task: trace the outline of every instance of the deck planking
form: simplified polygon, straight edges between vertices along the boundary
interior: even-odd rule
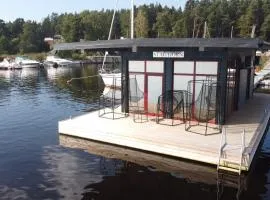
[[[185,131],[185,124],[171,126],[156,124],[154,117],[149,117],[148,122],[138,123],[134,122],[132,116],[114,120],[110,119],[111,115],[106,115],[107,118],[98,117],[98,111],[96,111],[59,122],[59,133],[62,134],[101,142],[130,148],[140,150],[197,161],[210,164],[217,165],[219,153],[221,136],[215,129],[211,129],[207,136],[203,135],[205,127],[201,126],[194,127],[199,134],[192,132]],[[231,116],[226,125],[228,142],[226,149],[226,154],[227,158],[236,163],[239,161],[239,156],[241,145],[241,134],[244,128],[246,133],[245,144],[247,148],[245,150],[245,161],[243,164],[243,169],[248,171],[259,144],[265,131],[269,117],[269,112],[265,113],[264,110],[267,108],[270,101],[270,95],[262,94],[254,94],[254,97],[250,100],[236,112]],[[235,168],[240,166],[231,166]]]

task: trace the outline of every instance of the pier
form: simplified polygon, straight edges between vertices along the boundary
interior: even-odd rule
[[[219,159],[220,143],[222,134],[210,134],[206,136],[185,131],[185,126],[181,124],[174,126],[167,126],[155,123],[155,118],[149,117],[149,121],[142,123],[134,123],[132,116],[115,120],[104,118],[100,118],[97,111],[65,120],[59,122],[59,134],[66,135],[114,145],[164,155],[196,161],[213,165],[218,165]],[[250,167],[257,149],[264,135],[269,120],[270,112],[265,112],[268,107],[270,100],[270,96],[268,95],[255,93],[253,98],[251,99],[237,111],[232,114],[225,126],[227,130],[227,144],[224,150],[227,156],[226,160],[231,163],[230,167],[234,169],[239,169],[239,158],[241,147],[241,134],[244,129],[246,133],[245,142],[244,156],[241,164],[242,170],[248,171]]]

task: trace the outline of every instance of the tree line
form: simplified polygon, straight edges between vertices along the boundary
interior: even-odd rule
[[[158,4],[143,5],[135,8],[135,37],[140,38],[171,37],[175,38],[206,37],[250,37],[253,28],[255,28],[254,36],[270,41],[270,0],[188,0],[185,5],[184,9],[172,7],[162,6]],[[41,22],[29,21],[19,18],[12,22],[5,22],[0,19],[0,54],[10,54],[49,51],[49,47],[44,41],[44,37],[52,37],[61,35],[64,42],[76,42],[82,40],[106,40],[108,36],[113,10],[92,11],[86,10],[79,13],[69,13],[59,14],[53,13],[45,18]],[[121,9],[116,13],[112,35],[112,39],[118,39],[122,37],[130,38],[130,9]]]

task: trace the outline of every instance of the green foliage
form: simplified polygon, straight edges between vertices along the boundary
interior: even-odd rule
[[[260,59],[259,66],[260,70],[264,68],[266,65],[267,64],[269,64],[269,57],[267,56],[261,56]]]
[[[179,19],[175,24],[173,28],[173,37],[179,38],[183,38],[187,37],[187,30],[185,24],[186,26],[184,19]]]
[[[41,33],[40,25],[39,25],[35,22],[29,21],[23,25],[23,31],[21,35],[20,34],[20,39],[19,48],[21,53],[38,52],[40,51],[40,46],[42,41],[43,43],[43,39]]]
[[[135,29],[136,37],[143,38],[147,38],[148,36],[149,29],[148,16],[147,12],[143,9],[139,9],[137,16],[135,20]]]
[[[270,41],[270,14],[268,14],[265,19],[261,27],[261,37],[265,40]]]
[[[167,11],[163,12],[161,12],[157,14],[157,20],[155,25],[154,28],[158,35],[158,37],[170,37],[172,34],[172,26],[171,21],[172,23],[172,18],[171,14]]]
[[[270,40],[270,0],[187,0],[184,8],[170,8],[159,4],[141,5],[135,9],[135,27],[136,37],[203,37],[204,33],[204,24],[207,23],[207,37],[230,37],[231,33],[235,37],[251,37],[252,26],[256,26],[255,37],[259,37],[265,40]],[[113,12],[113,10],[92,11],[86,10],[79,13],[67,13],[61,14],[53,13],[45,18],[42,22],[38,23],[34,21],[25,21],[21,17],[12,22],[5,22],[0,19],[0,54],[11,54],[33,52],[44,52],[49,51],[49,46],[44,43],[44,37],[59,37],[58,42],[77,42],[81,40],[107,40]],[[116,14],[111,39],[118,39],[121,37],[130,38],[130,9],[120,9]],[[80,55],[71,53],[64,52],[62,56],[80,57]]]
[[[40,62],[43,62],[46,58],[47,54],[45,53],[38,53],[34,54],[28,57],[32,57],[31,58]]]
[[[82,54],[78,52],[73,52],[71,58],[74,60],[85,60],[87,56],[87,55],[83,53],[84,54]]]

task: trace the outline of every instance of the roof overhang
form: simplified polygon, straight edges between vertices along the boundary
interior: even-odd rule
[[[188,48],[221,48],[244,49],[261,49],[263,50],[270,49],[270,43],[264,41],[259,39],[232,38],[212,38],[210,39],[196,38],[148,38],[146,39],[129,39],[109,40],[87,41],[82,42],[66,43],[60,43],[54,45],[54,50],[86,50],[101,51],[106,50],[127,51],[131,51],[135,49],[142,48]]]

